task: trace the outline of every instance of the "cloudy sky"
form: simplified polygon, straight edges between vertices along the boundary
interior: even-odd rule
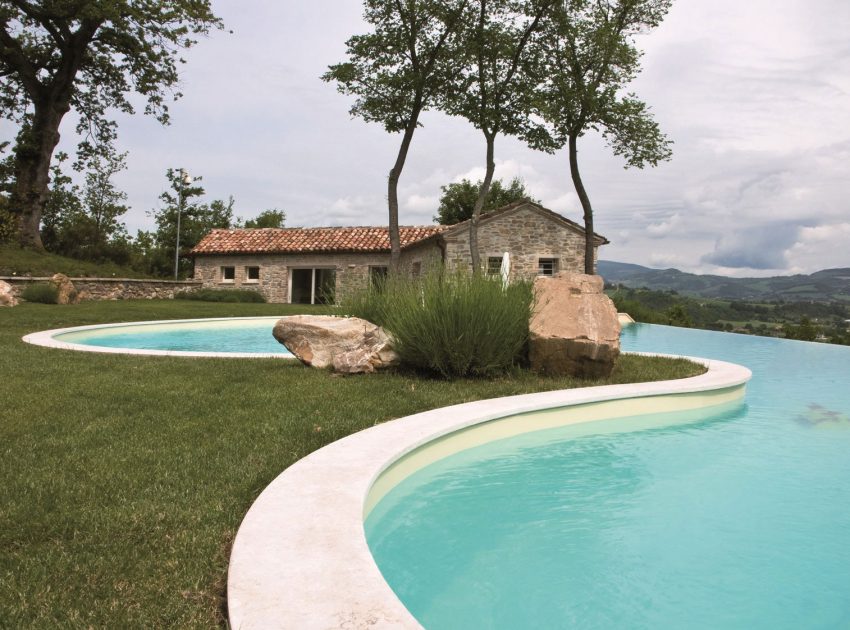
[[[601,253],[604,259],[736,276],[786,274],[850,265],[850,40],[850,3],[845,0],[676,0],[662,27],[640,39],[645,69],[632,88],[651,106],[662,128],[674,141],[674,160],[655,169],[629,170],[594,136],[580,141],[580,164],[596,212],[597,230],[612,241]],[[217,32],[188,53],[182,88],[186,96],[172,106],[172,125],[164,128],[145,116],[120,119],[120,147],[130,152],[129,169],[116,178],[134,208],[125,218],[131,232],[153,226],[146,212],[157,205],[166,167],[184,167],[202,177],[209,199],[235,196],[238,216],[251,217],[267,207],[286,210],[288,226],[386,225],[386,175],[396,155],[399,137],[348,116],[349,99],[318,79],[328,64],[343,60],[347,37],[364,29],[357,0],[213,0],[214,8],[232,32]],[[416,135],[400,187],[402,224],[431,224],[442,184],[483,175],[484,138],[464,121],[430,113]],[[548,155],[532,152],[514,139],[496,140],[497,178],[523,177],[529,190],[549,208],[580,221],[580,207],[571,186],[566,153]],[[74,123],[65,121],[66,142]]]

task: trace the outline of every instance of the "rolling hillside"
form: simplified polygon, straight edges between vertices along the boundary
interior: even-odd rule
[[[599,261],[599,272],[608,284],[620,284],[630,287],[645,287],[655,290],[674,290],[682,294],[700,297],[734,299],[757,301],[775,300],[796,301],[829,301],[850,302],[850,268],[826,269],[807,275],[779,276],[764,278],[735,278],[713,275],[700,275],[683,272],[676,269],[652,269],[638,265],[608,261]]]

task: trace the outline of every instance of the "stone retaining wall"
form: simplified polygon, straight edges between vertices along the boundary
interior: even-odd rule
[[[202,281],[190,280],[183,281],[116,278],[69,278],[83,300],[161,299],[172,299],[175,293],[200,288]],[[50,282],[51,277],[32,277],[4,276],[0,279],[10,284],[17,296],[29,284]]]

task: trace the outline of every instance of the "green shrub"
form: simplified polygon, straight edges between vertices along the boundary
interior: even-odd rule
[[[32,302],[48,304],[57,304],[58,300],[58,290],[55,285],[48,283],[38,283],[36,284],[31,284],[24,288],[21,293],[21,297],[28,302]]]
[[[260,292],[249,290],[227,289],[199,289],[192,291],[177,292],[174,296],[175,299],[204,301],[209,302],[225,302],[229,303],[246,302],[262,303],[266,302],[264,297]]]
[[[503,289],[501,279],[463,273],[445,274],[435,272],[416,280],[402,276],[388,278],[379,289],[371,289],[344,300],[340,310],[345,314],[361,317],[386,328],[394,337],[394,348],[403,364],[438,374],[446,378],[468,376],[490,376],[507,370],[524,360],[529,331],[529,321],[533,306],[533,290],[530,282],[516,282]]]

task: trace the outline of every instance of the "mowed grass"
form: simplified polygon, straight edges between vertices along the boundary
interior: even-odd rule
[[[208,628],[226,623],[226,566],[231,542],[246,511],[266,485],[293,462],[333,440],[384,421],[430,408],[484,398],[592,384],[564,379],[544,379],[519,371],[509,378],[447,382],[400,372],[342,378],[283,360],[199,359],[103,355],[34,347],[20,342],[21,335],[38,330],[102,322],[199,317],[293,314],[296,308],[265,304],[220,304],[172,301],[87,302],[73,307],[31,304],[0,310],[0,479],[0,627]],[[691,363],[665,359],[624,357],[609,383],[686,377],[702,370]]]

